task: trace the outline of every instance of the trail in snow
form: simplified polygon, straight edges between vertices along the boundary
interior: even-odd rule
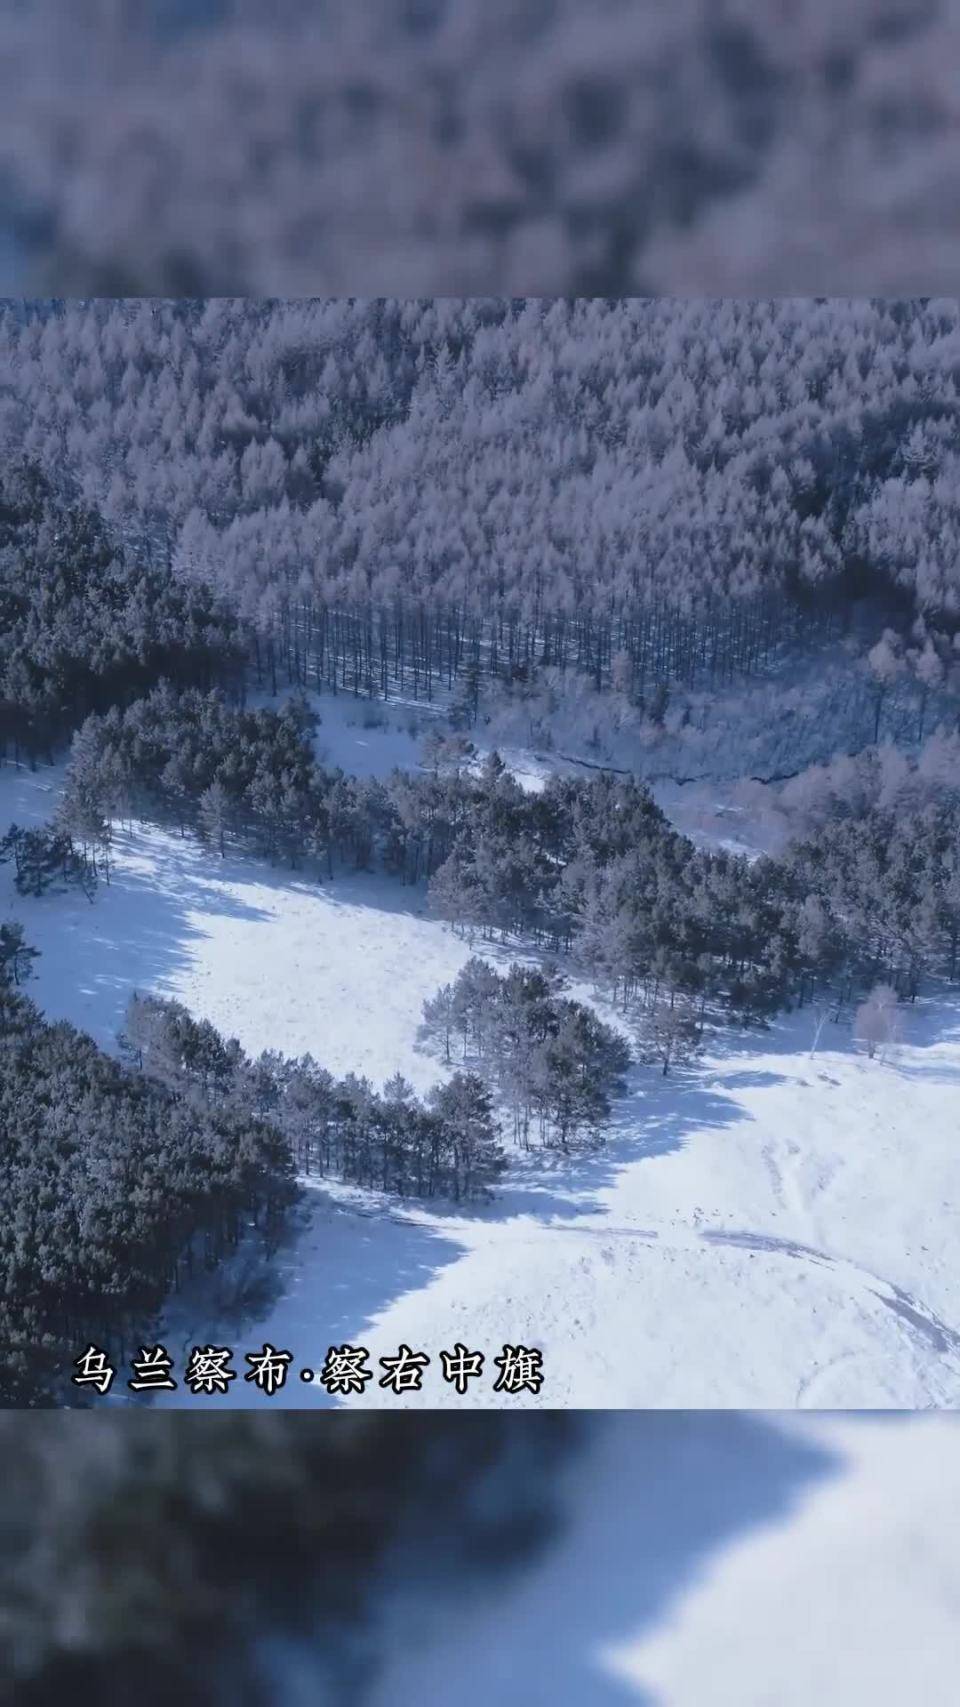
[[[853,1283],[859,1282],[930,1342],[938,1353],[960,1352],[960,1332],[951,1328],[893,1283],[876,1276],[854,1264],[799,1244],[794,1241],[756,1233],[707,1230],[698,1235],[708,1242],[737,1246],[742,1249],[782,1254],[794,1260],[809,1261],[842,1274]]]
[[[858,1266],[790,1240],[777,1238],[768,1234],[712,1229],[699,1229],[684,1241],[674,1234],[668,1238],[658,1229],[636,1229],[605,1226],[595,1232],[599,1238],[625,1238],[647,1243],[659,1240],[663,1247],[675,1250],[690,1249],[697,1241],[787,1257],[793,1260],[807,1261],[840,1274],[854,1285],[858,1283],[899,1315],[940,1353],[960,1352],[960,1334],[899,1287]]]

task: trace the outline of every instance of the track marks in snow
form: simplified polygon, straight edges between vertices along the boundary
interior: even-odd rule
[[[890,1309],[940,1354],[960,1354],[960,1334],[901,1288],[846,1259],[831,1257],[828,1253],[773,1235],[742,1231],[706,1230],[699,1236],[708,1243],[783,1256],[824,1268],[855,1284],[856,1288],[867,1291]]]
[[[759,1232],[694,1227],[685,1238],[680,1228],[658,1229],[602,1226],[594,1228],[556,1223],[550,1230],[580,1235],[589,1234],[604,1240],[627,1240],[640,1244],[658,1244],[663,1250],[688,1251],[698,1244],[742,1250],[754,1254],[779,1257],[825,1269],[847,1283],[850,1294],[868,1294],[887,1307],[917,1337],[942,1357],[957,1357],[960,1370],[960,1332],[945,1322],[938,1314],[896,1284],[855,1263],[794,1240]],[[823,1366],[818,1366],[800,1384],[797,1403],[815,1377],[855,1356],[845,1352]],[[601,1254],[605,1263],[613,1262],[613,1251],[606,1248]]]

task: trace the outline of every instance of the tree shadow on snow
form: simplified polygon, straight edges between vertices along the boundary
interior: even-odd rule
[[[815,1002],[775,1016],[766,1028],[721,1026],[709,1035],[707,1055],[710,1063],[764,1056],[791,1055],[799,1062],[807,1060],[812,1071],[817,1071],[820,1058],[838,1055],[867,1060],[865,1049],[855,1038],[851,1011],[847,1009],[838,1021],[833,1018],[832,1004]],[[885,1051],[886,1059],[899,1067],[901,1048],[921,1051],[960,1039],[960,995],[955,986],[938,985],[926,991],[914,1002],[901,1002],[897,1009],[897,1036]]]
[[[254,922],[268,918],[262,909],[229,892],[217,878],[219,874],[200,849],[177,843],[175,853],[162,839],[137,836],[132,842],[118,832],[109,883],[101,880],[92,902],[76,892],[54,892],[38,898],[13,897],[8,909],[22,922],[26,939],[41,952],[26,991],[52,1020],[67,1020],[92,1035],[101,1047],[114,1050],[130,996],[135,992],[173,993],[177,972],[191,963],[191,945],[204,935],[203,917],[224,916]]]
[[[461,1259],[469,1246],[466,1230],[479,1221],[504,1222],[524,1217],[559,1226],[603,1211],[602,1191],[612,1187],[621,1169],[681,1149],[686,1134],[708,1124],[715,1128],[745,1117],[737,1103],[679,1077],[641,1086],[617,1104],[610,1136],[601,1150],[571,1155],[521,1153],[515,1168],[491,1203],[456,1205],[437,1198],[428,1202],[358,1193],[341,1197],[320,1180],[307,1183],[305,1211],[287,1242],[255,1281],[268,1289],[258,1301],[255,1286],[236,1296],[232,1309],[222,1310],[216,1288],[202,1287],[173,1303],[168,1314],[182,1356],[229,1325],[243,1339],[243,1350],[259,1350],[264,1341],[294,1354],[287,1385],[270,1398],[242,1380],[216,1401],[219,1406],[336,1407],[351,1401],[329,1395],[319,1381],[302,1382],[298,1371],[305,1367],[318,1371],[330,1346],[365,1344],[373,1351],[371,1366],[379,1378],[376,1357],[398,1348],[382,1346],[375,1324],[382,1313],[411,1293],[422,1292],[446,1266]],[[438,1347],[424,1346],[431,1356],[435,1360]],[[164,1403],[186,1402],[172,1395]],[[642,1227],[630,1231],[642,1239]]]
[[[384,1346],[367,1331],[378,1315],[406,1293],[420,1291],[444,1266],[462,1256],[462,1246],[441,1230],[381,1209],[368,1210],[336,1201],[319,1182],[306,1188],[304,1204],[284,1244],[268,1263],[257,1258],[249,1271],[239,1270],[239,1288],[233,1290],[234,1275],[217,1275],[171,1300],[164,1313],[164,1342],[183,1367],[193,1345],[222,1344],[229,1332],[239,1377],[222,1396],[197,1399],[182,1389],[159,1400],[166,1408],[194,1404],[224,1408],[335,1408],[350,1404],[350,1398],[330,1395],[320,1381],[304,1379],[302,1371],[320,1372],[331,1346],[366,1346],[372,1355],[368,1366],[379,1379],[378,1356],[398,1348]],[[285,1385],[271,1396],[241,1377],[244,1353],[260,1351],[266,1342],[293,1355]],[[415,1347],[436,1356],[437,1347]]]
[[[555,1149],[527,1152],[510,1150],[511,1171],[492,1203],[471,1210],[476,1219],[508,1220],[521,1215],[560,1220],[595,1215],[604,1209],[603,1193],[611,1189],[624,1168],[682,1151],[691,1135],[705,1128],[721,1129],[753,1118],[719,1084],[704,1085],[696,1071],[684,1070],[665,1078],[653,1070],[633,1069],[626,1094],[615,1101],[603,1144],[596,1149],[574,1150],[567,1154]]]
[[[745,1070],[737,1072],[726,1074],[723,1080],[724,1087],[729,1090],[772,1087],[783,1082],[783,1076],[772,1072],[760,1070],[753,1071]]]

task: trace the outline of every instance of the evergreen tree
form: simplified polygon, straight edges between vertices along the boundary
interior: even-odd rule
[[[488,1196],[508,1165],[498,1138],[491,1097],[482,1080],[475,1075],[458,1072],[431,1092],[430,1105],[442,1123],[452,1157],[453,1197],[458,1201],[463,1197]]]
[[[233,806],[226,787],[222,781],[214,780],[198,798],[198,816],[201,834],[217,851],[222,860],[225,855],[226,838],[233,819]]]
[[[0,922],[0,986],[5,985],[12,976],[14,985],[19,986],[29,979],[32,969],[32,964],[39,956],[39,951],[26,943],[22,925],[14,921]]]

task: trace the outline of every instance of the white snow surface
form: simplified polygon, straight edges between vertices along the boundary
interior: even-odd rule
[[[904,1013],[903,1040],[880,1061],[856,1053],[848,1032],[826,1022],[812,1054],[818,1015],[802,1010],[762,1034],[725,1035],[695,1069],[665,1080],[653,1068],[634,1068],[603,1151],[565,1163],[555,1156],[519,1156],[494,1204],[473,1208],[388,1202],[346,1188],[309,1182],[303,1230],[274,1261],[270,1286],[228,1338],[241,1351],[270,1344],[293,1352],[294,1370],[319,1369],[331,1344],[367,1347],[372,1370],[403,1343],[432,1357],[420,1392],[397,1396],[371,1381],[362,1398],[332,1399],[319,1382],[296,1378],[269,1400],[239,1378],[223,1398],[157,1395],[156,1403],[581,1407],[926,1408],[960,1404],[960,1242],[957,1234],[960,1002],[941,998]],[[9,866],[0,868],[0,915],[19,917],[41,956],[29,991],[51,1019],[68,1018],[112,1049],[132,990],[174,997],[254,1052],[311,1053],[334,1073],[360,1072],[379,1085],[399,1069],[422,1092],[445,1070],[416,1044],[422,1002],[464,964],[472,948],[427,913],[424,895],[387,878],[359,875],[320,881],[237,857],[221,862],[190,840],[143,826],[117,833],[113,877],[91,904],[82,896],[16,897]],[[169,1308],[165,1331],[179,1355],[196,1344],[223,1344],[236,1311],[237,1270]],[[0,825],[42,821],[53,812],[61,770],[0,771]],[[541,1350],[544,1379],[540,1393],[495,1393],[493,1360],[507,1343]],[[485,1372],[462,1398],[441,1378],[439,1352],[458,1341],[486,1356]],[[368,753],[385,771],[397,762],[395,738]],[[483,948],[502,967],[517,951]]]
[[[434,1596],[395,1593],[382,1640],[385,1663],[368,1707],[404,1707],[455,1699],[461,1707],[550,1701],[552,1707],[899,1707],[906,1701],[948,1707],[957,1700],[958,1616],[960,1609],[960,1419],[955,1416],[772,1418],[731,1414],[621,1417],[599,1420],[583,1458],[571,1464],[560,1527],[533,1564],[450,1606]]]

